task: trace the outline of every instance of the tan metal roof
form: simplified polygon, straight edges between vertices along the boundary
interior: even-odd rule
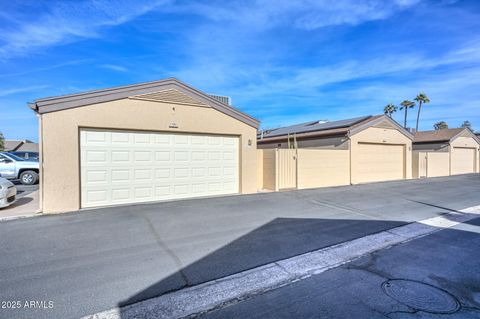
[[[33,103],[29,103],[30,107],[40,114],[59,111],[89,105],[117,100],[137,96],[171,90],[176,90],[198,102],[202,103],[253,127],[258,128],[259,124],[258,120],[243,112],[233,107],[223,103],[215,99],[207,94],[188,85],[174,78],[169,78],[162,80],[156,81],[91,91],[80,93],[47,98],[37,99]],[[176,103],[173,100],[168,102]]]
[[[449,141],[466,129],[464,128],[454,128],[450,129],[445,129],[426,131],[419,131],[414,134],[414,143],[442,142]]]

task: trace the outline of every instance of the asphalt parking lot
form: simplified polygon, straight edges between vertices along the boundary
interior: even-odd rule
[[[375,233],[411,222],[441,215],[448,211],[479,205],[480,174],[451,177],[274,193],[189,200],[88,210],[73,213],[4,222],[0,223],[0,247],[2,254],[0,261],[0,300],[51,300],[54,306],[48,309],[0,309],[0,317],[45,318],[74,318],[119,306],[141,301],[164,293],[229,275],[282,259]]]
[[[34,185],[25,185],[21,184],[19,180],[13,180],[12,182],[14,183],[17,189],[17,197],[20,198],[33,192],[39,189],[39,185],[38,184]]]
[[[382,250],[321,274],[257,296],[251,299],[205,314],[201,318],[215,319],[226,318],[360,318],[406,319],[431,318],[480,318],[480,249],[480,217],[462,225],[387,249]]]

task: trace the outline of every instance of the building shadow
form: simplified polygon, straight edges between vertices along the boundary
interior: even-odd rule
[[[302,254],[389,229],[406,224],[402,221],[362,220],[324,219],[301,218],[276,218],[270,222],[229,243],[217,250],[194,262],[171,275],[158,281],[127,299],[120,302],[117,306],[121,307],[158,296],[169,292],[217,279],[257,267],[270,263]],[[122,312],[122,318],[127,318],[126,314]]]

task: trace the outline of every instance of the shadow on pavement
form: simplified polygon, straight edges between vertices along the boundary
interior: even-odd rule
[[[34,199],[30,197],[22,197],[18,199],[17,199],[14,204],[10,206],[12,208],[24,205],[30,203]]]
[[[239,238],[199,260],[183,268],[179,271],[161,280],[118,304],[121,307],[164,294],[171,291],[195,285],[230,275],[273,262],[309,252],[406,224],[406,222],[374,220],[347,220],[296,218],[278,218]],[[178,280],[183,281],[178,288]]]

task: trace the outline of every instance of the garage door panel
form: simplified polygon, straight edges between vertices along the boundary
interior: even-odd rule
[[[476,148],[471,148],[453,147],[451,156],[452,166],[452,174],[463,174],[474,173],[476,170]]]
[[[358,143],[358,159],[356,164],[358,168],[358,174],[357,179],[359,183],[372,182],[405,179],[405,145],[394,145],[382,144]]]
[[[81,131],[81,197],[82,207],[90,207],[160,200],[239,193],[239,145],[237,137],[180,134],[168,133],[113,131],[107,131],[86,129]]]

